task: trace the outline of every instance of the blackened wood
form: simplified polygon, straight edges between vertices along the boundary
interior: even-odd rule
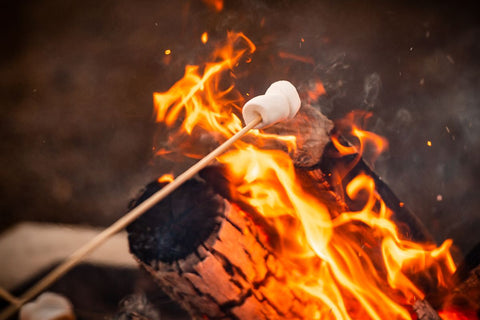
[[[206,167],[200,174],[204,181],[191,180],[128,228],[131,249],[138,261],[153,277],[170,297],[181,304],[194,319],[306,319],[306,310],[318,307],[312,298],[284,285],[284,268],[274,254],[279,236],[269,222],[247,204],[241,202],[236,194],[235,184],[221,165]],[[417,218],[404,207],[384,182],[361,160],[353,168],[351,174],[346,174],[340,185],[336,185],[330,178],[333,171],[342,165],[346,167],[353,161],[353,157],[339,157],[333,145],[328,144],[322,160],[313,167],[297,167],[296,171],[303,188],[313,194],[329,208],[332,215],[359,206],[341,193],[354,176],[363,172],[375,180],[377,190],[394,214],[394,218],[406,238],[418,241],[431,241],[431,237]],[[417,304],[423,319],[438,319],[425,304]],[[139,197],[137,204],[160,188],[156,182],[149,185],[143,195]],[[271,292],[282,292],[281,298]]]
[[[171,196],[147,213],[128,228],[130,247],[137,260],[153,277],[171,298],[182,305],[194,319],[310,319],[313,311],[318,309],[317,302],[302,291],[285,285],[287,271],[269,248],[267,237],[246,213],[236,206],[214,193],[209,185],[200,181],[194,181],[173,192]],[[172,226],[179,221],[185,229],[181,234],[187,238],[196,233],[211,233],[190,254],[184,255],[189,250],[184,246],[174,245],[175,251],[166,255],[157,251],[169,250],[160,239],[182,238],[172,234],[167,236],[162,233],[174,233],[179,229]],[[193,217],[198,213],[190,206],[194,201],[202,218],[196,220],[195,224],[186,224],[168,210],[178,210],[173,207],[173,199],[181,199],[188,204],[177,204],[184,209],[188,209],[187,215]],[[200,212],[208,208],[217,213],[208,215]],[[201,219],[208,219],[215,221],[213,231],[210,224]],[[167,224],[169,228],[156,228],[156,223]],[[147,197],[147,191],[140,199]]]
[[[155,261],[160,261],[169,263],[186,257],[197,249],[218,227],[217,217],[222,217],[224,212],[224,200],[202,182],[192,179],[184,184],[175,192],[149,210],[127,228],[131,252],[144,262]],[[138,198],[131,204],[130,209],[143,201],[162,188],[163,184],[155,182],[149,184]]]
[[[458,267],[454,275],[454,278],[457,284],[460,284],[466,280],[470,275],[472,271],[480,266],[480,243],[478,243],[465,257],[462,262]]]
[[[467,254],[454,275],[454,279],[456,283],[455,288],[445,297],[442,309],[447,310],[453,310],[462,313],[465,317],[460,319],[475,319],[475,317],[480,320],[480,242]]]
[[[263,130],[267,133],[285,136],[289,135],[296,137],[296,150],[290,150],[289,154],[293,161],[296,167],[309,167],[319,162],[323,154],[324,148],[330,140],[330,132],[333,128],[333,122],[320,112],[318,109],[308,105],[303,105],[295,117],[292,119],[280,122]],[[261,146],[266,149],[281,149],[285,145],[273,139],[267,142],[267,145]]]

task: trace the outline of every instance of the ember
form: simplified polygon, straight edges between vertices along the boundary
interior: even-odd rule
[[[345,194],[339,194],[334,206],[307,186],[313,183],[299,173],[287,151],[298,148],[294,143],[298,137],[255,131],[242,142],[235,143],[233,150],[216,159],[223,168],[229,202],[238,204],[242,212],[236,213],[248,220],[263,222],[255,225],[260,231],[249,230],[286,271],[282,278],[283,285],[308,306],[303,312],[295,311],[296,317],[307,319],[412,319],[411,306],[426,297],[419,282],[427,282],[431,286],[450,287],[449,279],[456,269],[449,251],[452,243],[449,239],[438,247],[430,243],[419,243],[411,240],[403,233],[392,219],[393,213],[376,190],[376,183],[369,175],[361,173],[345,186]],[[157,121],[168,127],[170,138],[167,145],[160,148],[158,155],[174,154],[176,159],[201,156],[200,143],[212,140],[219,142],[230,137],[243,126],[238,115],[244,98],[235,88],[232,77],[225,77],[238,64],[246,61],[255,50],[254,44],[242,33],[229,33],[227,44],[214,52],[212,62],[203,66],[187,66],[184,76],[168,92],[154,94]],[[333,181],[341,182],[361,158],[366,146],[371,144],[375,146],[374,158],[388,145],[384,139],[363,130],[356,123],[360,114],[353,113],[339,124],[339,128],[350,128],[344,135],[359,143],[346,144],[338,134],[331,135],[338,157],[352,156],[356,159],[346,167],[333,168]],[[246,281],[253,281],[252,286],[238,285],[242,290],[249,287],[248,292],[261,301],[276,292],[265,292],[265,288],[258,289],[255,280],[247,277]],[[225,301],[220,313],[203,310],[201,306],[192,307],[190,302],[184,304],[194,316],[199,312],[214,317],[223,313],[229,302]],[[173,271],[154,264],[148,269],[159,277],[170,277]],[[353,211],[343,202],[342,197],[363,204]],[[268,141],[273,139],[280,143],[280,150],[269,148]],[[277,312],[275,317],[288,319],[290,311]],[[209,252],[215,256],[216,246],[207,245]],[[180,262],[180,277],[185,270],[185,262]],[[230,266],[242,269],[242,260]],[[224,239],[225,233],[221,227],[218,239]],[[247,319],[249,312],[235,315]],[[316,84],[317,92],[324,90],[323,86]],[[193,144],[200,151],[192,154]],[[180,299],[178,293],[172,292],[173,298]],[[259,240],[260,234],[265,234],[265,241]],[[249,253],[250,259],[261,258]],[[260,312],[268,319],[267,311]],[[333,192],[324,190],[327,195]],[[272,305],[279,307],[270,299]],[[212,148],[207,144],[204,149]]]

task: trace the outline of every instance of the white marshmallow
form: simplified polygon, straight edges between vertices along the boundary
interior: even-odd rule
[[[38,297],[35,301],[27,303],[20,309],[19,318],[21,320],[46,320],[65,319],[69,319],[74,320],[75,316],[73,313],[73,308],[69,300],[61,295],[55,293],[49,292],[45,292]]]
[[[260,115],[262,119],[261,123],[254,128],[258,129],[263,128],[284,120],[293,118],[298,111],[301,105],[300,98],[296,89],[290,82],[283,80],[273,83],[267,90],[264,95],[257,96],[248,101],[244,106],[242,112],[245,123],[247,124],[256,119]]]

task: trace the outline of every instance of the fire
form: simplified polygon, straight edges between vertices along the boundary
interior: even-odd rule
[[[188,143],[190,136],[197,134],[203,136],[207,135],[218,142],[230,137],[242,128],[242,122],[239,116],[245,98],[235,88],[232,82],[228,83],[223,74],[242,62],[249,63],[248,58],[257,48],[243,33],[228,33],[226,45],[214,51],[211,59],[216,62],[207,63],[203,66],[187,66],[183,77],[166,92],[160,93],[154,93],[154,103],[157,122],[165,124],[169,128],[173,129],[170,139],[174,150],[167,150],[163,148],[158,148],[158,155],[176,152],[192,158],[198,158],[205,154],[192,153],[192,145]],[[293,150],[295,146],[295,139],[291,136],[281,136],[262,133],[257,130],[252,130],[252,136],[256,136],[260,141],[275,139],[283,142],[288,150]],[[245,145],[241,141],[235,145]],[[200,141],[194,141],[197,146]]]
[[[449,277],[456,269],[449,251],[452,243],[449,239],[439,247],[429,244],[418,244],[402,237],[395,223],[390,219],[392,213],[376,191],[374,179],[362,174],[354,178],[344,190],[349,199],[360,199],[364,205],[360,210],[337,212],[305,190],[287,151],[295,147],[295,137],[272,135],[255,130],[242,142],[236,143],[231,151],[216,159],[226,166],[234,200],[251,205],[257,213],[262,215],[281,237],[273,247],[278,257],[290,271],[285,284],[300,289],[315,301],[316,308],[309,310],[309,319],[412,319],[408,309],[417,299],[423,299],[425,295],[412,279],[412,275],[423,274],[434,279],[439,286],[447,286]],[[154,94],[156,120],[170,130],[169,142],[165,148],[158,148],[157,155],[167,155],[173,152],[189,157],[199,157],[203,154],[192,152],[192,139],[207,136],[217,142],[225,140],[243,127],[239,115],[244,99],[242,94],[235,88],[232,77],[226,77],[239,64],[249,61],[256,47],[243,33],[228,33],[227,44],[214,51],[210,63],[200,66],[187,66],[183,77],[166,92]],[[335,136],[331,138],[340,155],[354,155],[358,161],[368,145],[375,145],[372,159],[379,155],[388,145],[385,139],[361,129],[359,113],[353,113],[339,126],[348,127],[355,144],[348,145]],[[285,150],[263,150],[264,142],[270,139],[282,140]],[[349,168],[342,168],[338,174],[339,179],[344,176]],[[324,92],[323,85],[317,83],[317,90]]]

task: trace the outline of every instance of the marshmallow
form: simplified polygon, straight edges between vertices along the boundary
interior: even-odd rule
[[[74,320],[75,316],[73,313],[73,308],[68,299],[58,294],[50,292],[45,292],[38,297],[35,301],[25,304],[21,309],[19,315],[19,320],[57,320],[61,319],[66,320]]]
[[[298,111],[301,105],[300,98],[296,89],[290,82],[282,80],[273,83],[267,90],[264,95],[257,96],[248,101],[244,106],[242,112],[245,123],[247,124],[256,119],[260,115],[263,121],[254,128],[258,129],[263,128],[284,120],[293,118]]]

